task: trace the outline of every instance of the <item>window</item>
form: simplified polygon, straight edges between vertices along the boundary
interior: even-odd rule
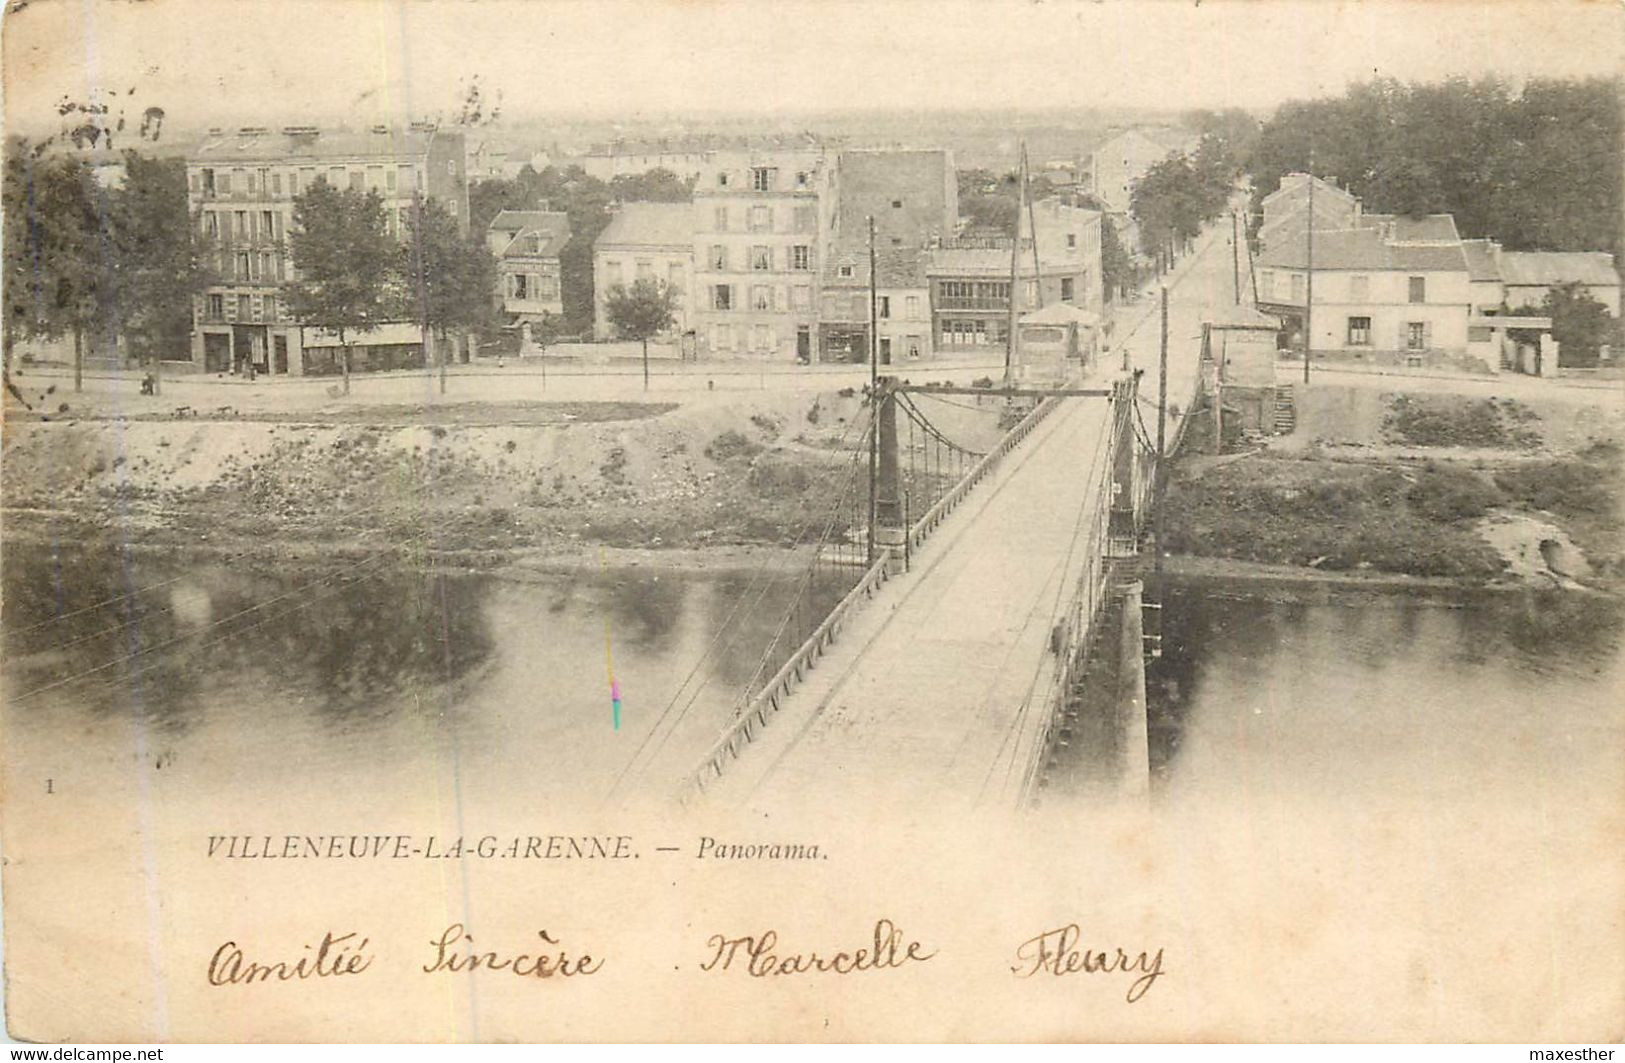
[[[718,187],[728,187],[729,183],[729,176],[727,172],[723,171],[717,174],[717,183]]]
[[[221,195],[230,195],[232,188],[232,175],[229,173],[221,173],[218,177],[218,190]]]
[[[803,311],[811,309],[811,287],[807,285],[797,285],[792,288],[792,306],[795,310]]]
[[[1470,343],[1483,343],[1493,341],[1495,331],[1493,328],[1485,326],[1470,326],[1468,330],[1468,339]]]
[[[246,294],[242,294],[237,297],[237,320],[243,322],[249,321],[252,313],[250,296]]]
[[[298,185],[295,189],[296,193],[301,188],[308,190],[310,186],[314,184],[317,179],[317,172],[315,167],[302,167],[299,171],[299,178]]]
[[[793,245],[791,249],[791,266],[793,270],[804,271],[811,269],[811,249],[809,245]]]
[[[639,259],[635,265],[635,279],[639,281],[649,280],[653,280],[653,265],[651,260],[645,259]]]
[[[510,274],[510,291],[513,298],[517,300],[527,300],[530,296],[528,275],[523,273]]]
[[[751,185],[753,190],[765,192],[771,190],[773,169],[765,167],[756,167],[751,170]]]
[[[211,211],[205,211],[203,214],[203,226],[205,235],[214,238],[218,238],[220,234],[219,220],[217,212]]]
[[[211,318],[218,320],[224,318],[225,314],[224,294],[210,294],[208,297],[208,311]]]
[[[1305,293],[1305,279],[1304,275],[1296,274],[1292,274],[1290,279],[1291,301],[1294,303],[1299,303],[1304,301]]]
[[[1347,318],[1347,346],[1369,346],[1371,342],[1371,319],[1367,316],[1360,316]]]
[[[272,184],[271,189],[272,194],[278,196],[282,195],[282,190],[283,180],[282,173],[279,171],[271,175],[271,180]]]
[[[772,215],[771,208],[766,206],[754,206],[750,208],[749,225],[751,231],[771,231],[772,225]]]
[[[1025,290],[1024,301],[1027,306],[1037,306],[1039,301],[1039,284],[1037,280],[1030,280],[1025,283]]]
[[[1406,346],[1408,350],[1426,350],[1428,337],[1427,322],[1408,322],[1406,326]]]
[[[415,175],[414,169],[409,165],[402,164],[397,166],[397,172],[399,176],[399,187],[403,190],[410,191],[416,188]]]
[[[276,320],[276,298],[272,295],[266,295],[263,299],[263,317],[266,322],[273,322]]]
[[[1351,275],[1350,280],[1350,302],[1365,302],[1369,297],[1369,278],[1365,275]]]
[[[919,315],[919,297],[914,295],[910,295],[905,298],[905,314],[908,319],[918,319]]]
[[[728,266],[727,246],[718,244],[711,247],[710,262],[712,270],[726,270]]]
[[[369,165],[366,171],[366,187],[370,190],[382,190],[384,181],[382,165]]]
[[[684,286],[684,270],[681,263],[669,263],[667,281],[675,300],[680,303]]]
[[[241,281],[246,281],[250,279],[251,257],[247,251],[236,252],[235,259],[235,278]]]
[[[726,205],[719,205],[714,208],[714,227],[715,231],[722,232],[728,231],[728,209]]]
[[[724,284],[717,284],[712,287],[713,298],[712,309],[724,311],[733,309],[732,289],[730,285]]]
[[[1075,233],[1067,233],[1067,248],[1075,248],[1077,245],[1077,238]]]
[[[886,319],[890,317],[890,295],[881,295],[877,297],[877,316],[882,319]]]
[[[1409,303],[1426,303],[1426,290],[1425,277],[1419,276],[1410,276],[1408,280],[1408,287]]]
[[[1263,299],[1267,301],[1273,301],[1275,298],[1275,275],[1273,271],[1266,270],[1261,272],[1261,283],[1260,285]]]
[[[756,271],[768,271],[772,269],[772,258],[771,247],[757,245],[751,249],[751,270]]]
[[[797,188],[806,188],[809,183],[809,176],[807,172],[803,171],[798,171],[795,176],[795,183]]]
[[[1064,277],[1060,279],[1060,301],[1069,303],[1073,301],[1074,297],[1074,279],[1070,277]]]
[[[852,278],[854,275],[854,267],[851,265],[840,265],[837,270],[838,276],[842,278]]]
[[[611,261],[606,263],[605,275],[606,289],[613,289],[622,286],[624,282],[622,264],[617,261]]]
[[[355,170],[348,173],[349,185],[350,190],[357,191],[365,191],[365,173],[360,170]]]
[[[384,175],[385,187],[387,191],[394,191],[397,187],[397,170],[392,167],[386,170]]]
[[[204,168],[201,172],[203,193],[207,196],[212,196],[216,194],[216,190],[215,171],[211,168]]]
[[[712,327],[712,345],[714,349],[723,350],[733,349],[733,335],[732,328],[725,324],[717,324]]]
[[[275,262],[276,280],[281,281],[286,279],[285,274],[286,270],[285,265],[285,256],[280,253],[276,255]]]
[[[272,279],[272,254],[268,252],[261,252],[259,256],[257,279],[268,281]]]
[[[905,337],[905,345],[906,357],[910,359],[918,359],[921,355],[922,347],[920,335],[909,335]]]
[[[895,199],[891,201],[891,207],[894,209],[901,209],[903,205],[903,201],[900,199]]]
[[[772,310],[772,288],[767,285],[752,285],[752,309],[759,311]]]
[[[241,239],[246,239],[248,234],[248,213],[245,211],[234,211],[234,234]]]
[[[266,240],[272,239],[274,227],[273,211],[261,211],[260,220],[260,235]]]
[[[774,346],[774,335],[771,325],[757,325],[753,328],[752,343],[752,349],[762,351],[771,350]]]

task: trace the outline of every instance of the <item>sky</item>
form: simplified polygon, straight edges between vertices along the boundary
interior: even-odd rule
[[[1271,107],[1285,99],[1341,94],[1347,84],[1379,75],[1415,81],[1495,72],[1511,77],[1613,74],[1625,69],[1625,20],[1617,3],[1570,0],[1404,0],[1378,3],[1331,0],[1108,0],[1090,3],[989,0],[157,0],[14,0],[0,26],[7,121],[14,130],[54,122],[57,101],[99,99],[134,116],[156,104],[177,124],[282,124],[302,120],[397,121],[453,112],[474,77],[510,116],[584,115],[598,117],[721,111],[754,114],[809,110],[1103,107]]]

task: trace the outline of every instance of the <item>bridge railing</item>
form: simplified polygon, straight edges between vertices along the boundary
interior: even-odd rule
[[[857,583],[837,604],[801,646],[797,648],[762,688],[747,701],[738,715],[704,757],[700,766],[687,780],[682,796],[687,800],[702,793],[711,782],[720,777],[728,764],[737,758],[780,707],[782,702],[835,640],[842,624],[859,603],[870,598],[889,576],[889,557],[883,553],[864,573]]]

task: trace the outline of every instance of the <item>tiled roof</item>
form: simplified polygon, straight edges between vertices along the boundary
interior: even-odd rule
[[[1601,252],[1503,252],[1500,257],[1502,279],[1508,286],[1549,286],[1575,282],[1599,286],[1620,285],[1620,278],[1614,267],[1612,256]]]
[[[501,253],[505,257],[543,257],[556,256],[570,239],[571,233],[567,214],[560,212],[503,210],[498,213],[488,228],[492,232],[511,235],[511,239]],[[540,240],[531,240],[532,235]]]
[[[693,206],[686,202],[665,203],[635,202],[624,204],[617,209],[595,243],[595,247],[628,246],[692,247],[694,233]]]
[[[1314,238],[1314,269],[1366,270],[1467,271],[1467,263],[1460,244],[1442,245],[1410,245],[1385,243],[1379,230],[1372,228],[1324,232],[1317,229]],[[1280,241],[1264,249],[1258,260],[1261,266],[1294,269],[1304,269],[1307,261],[1305,241]]]
[[[1398,243],[1423,242],[1460,242],[1460,237],[1452,214],[1434,214],[1415,216],[1367,213],[1361,217],[1361,227],[1387,227],[1390,241]]]
[[[1467,262],[1470,280],[1476,282],[1492,282],[1501,280],[1501,275],[1492,241],[1485,239],[1463,240],[1462,247]]]

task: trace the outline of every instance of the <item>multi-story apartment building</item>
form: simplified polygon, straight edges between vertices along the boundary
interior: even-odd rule
[[[923,270],[929,285],[933,337],[937,353],[967,353],[990,347],[1003,347],[1008,343],[1011,290],[1011,239],[1005,235],[947,240],[927,253]],[[1017,314],[1060,302],[1098,316],[1103,306],[1101,255],[1102,213],[1048,199],[1033,204],[1037,251],[1035,263],[1033,233],[1021,235],[1017,257],[1015,298]]]
[[[278,131],[249,126],[233,132],[212,131],[187,157],[189,207],[211,252],[217,280],[195,300],[192,360],[208,372],[254,365],[260,372],[301,374],[337,371],[341,355],[337,337],[319,328],[303,327],[289,316],[280,291],[298,272],[286,249],[295,198],[320,179],[340,189],[375,191],[382,197],[389,232],[403,236],[416,194],[444,203],[465,228],[469,216],[463,135],[417,125],[405,130],[376,126],[364,132],[322,130],[294,125]],[[357,335],[352,370],[422,364],[422,335],[418,325],[403,320]]]
[[[820,264],[833,226],[834,206],[831,156],[820,148],[783,152],[734,151],[716,153],[696,181],[692,207],[696,299],[691,319],[700,353],[712,357],[811,361],[817,317],[817,292]]]
[[[1194,150],[1196,137],[1183,131],[1131,128],[1119,133],[1095,148],[1091,155],[1085,190],[1102,204],[1109,212],[1126,214],[1130,211],[1133,185],[1153,166],[1174,153]]]
[[[690,314],[693,304],[694,252],[693,224],[695,215],[690,203],[627,203],[616,208],[613,216],[594,244],[594,335],[602,341],[616,335],[606,311],[607,294],[616,287],[631,285],[642,279],[657,280],[667,284],[675,297],[675,322],[671,331],[679,336],[691,331]]]
[[[549,316],[557,318],[563,315],[560,254],[571,237],[568,215],[562,212],[501,210],[492,220],[486,233],[487,245],[498,261],[496,300],[508,326],[518,329],[522,346],[530,344],[532,329]]]

